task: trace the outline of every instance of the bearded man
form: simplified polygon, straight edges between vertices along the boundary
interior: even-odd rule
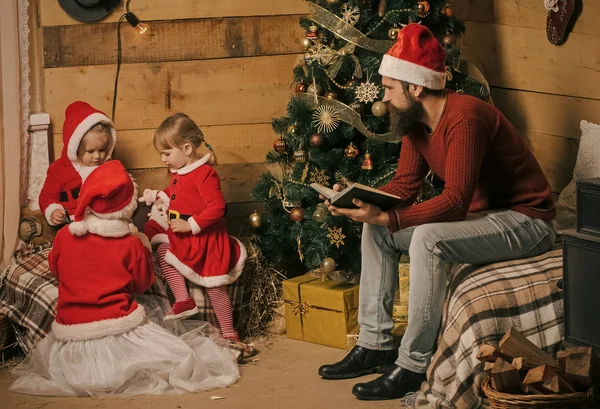
[[[357,209],[342,209],[326,204],[333,215],[346,216],[364,224],[361,244],[362,260],[358,319],[360,330],[357,344],[341,362],[319,368],[319,376],[330,379],[346,379],[377,372],[383,374],[370,382],[356,384],[351,392],[360,399],[371,400],[399,398],[419,388],[431,359],[440,324],[447,283],[446,263],[483,264],[538,255],[551,249],[556,236],[554,202],[550,185],[526,142],[511,123],[493,106],[474,97],[446,90],[445,52],[429,29],[419,24],[410,24],[401,30],[394,46],[384,55],[379,71],[385,91],[384,101],[389,107],[391,131],[404,136],[396,175],[381,190],[402,197],[403,205],[386,212],[371,204],[356,201]],[[391,333],[394,294],[398,286],[398,259],[402,250],[408,250],[410,258],[410,285],[408,326],[397,351]],[[425,177],[430,169],[445,182],[443,192],[435,198],[416,204],[414,202]]]

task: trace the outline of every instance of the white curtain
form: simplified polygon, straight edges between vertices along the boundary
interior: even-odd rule
[[[17,237],[22,193],[21,184],[21,169],[23,124],[22,119],[20,47],[19,34],[19,0],[0,0],[0,7],[0,234],[0,267],[4,267],[11,262],[11,257],[18,243]]]

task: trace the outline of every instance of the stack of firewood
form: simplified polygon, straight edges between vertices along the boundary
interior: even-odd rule
[[[497,348],[491,345],[485,344],[480,346],[477,358],[484,363],[484,370],[491,378],[491,387],[498,391],[513,394],[547,394],[570,393],[586,391],[593,385],[597,385],[599,380],[596,370],[596,366],[593,349],[589,347],[568,348],[559,352],[556,359],[536,346],[522,334],[514,329],[510,329],[503,337]]]

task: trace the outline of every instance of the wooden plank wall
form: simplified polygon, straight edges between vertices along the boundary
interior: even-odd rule
[[[264,170],[264,158],[276,137],[271,128],[271,118],[284,114],[291,92],[292,72],[298,53],[302,52],[303,31],[298,24],[299,17],[308,12],[304,0],[233,0],[214,2],[179,0],[132,0],[129,9],[151,26],[151,35],[144,40],[126,21],[121,25],[122,59],[115,121],[118,131],[118,142],[115,155],[135,176],[141,190],[147,187],[159,188],[167,183],[167,173],[152,145],[153,131],[168,114],[181,111],[191,116],[200,126],[217,153],[223,190],[229,205],[228,217],[233,224],[232,230],[236,235],[254,206],[248,193]],[[124,10],[124,0],[117,10],[100,23],[82,24],[71,18],[61,9],[56,0],[32,0],[36,3],[39,46],[42,50],[39,77],[34,81],[39,95],[39,107],[51,114],[53,129],[53,150],[58,153],[62,148],[62,126],[66,105],[77,99],[85,100],[110,115],[117,58],[117,23]]]
[[[462,43],[463,55],[479,67],[490,83],[494,102],[528,139],[555,192],[559,192],[570,181],[577,154],[580,132],[579,123],[583,119],[600,124],[600,26],[597,22],[600,17],[600,2],[584,1],[583,10],[565,44],[559,47],[547,42],[545,30],[547,13],[541,0],[455,0],[453,4],[455,15],[466,22],[466,33]]]
[[[230,217],[242,221],[252,208],[249,190],[264,169],[262,162],[275,137],[270,126],[271,117],[283,114],[289,98],[293,66],[300,51],[303,32],[297,24],[299,16],[308,12],[303,0],[231,0],[220,2],[193,2],[185,0],[132,0],[130,9],[151,25],[151,36],[144,41],[126,22],[122,26],[123,49],[116,118],[119,138],[116,154],[138,179],[141,189],[166,183],[167,176],[151,144],[152,131],[170,113],[184,110],[198,122],[219,156],[223,188],[230,207]],[[585,2],[584,9],[566,43],[559,47],[550,44],[545,37],[545,11],[542,0],[454,0],[454,13],[466,22],[467,31],[462,43],[463,54],[480,68],[490,83],[495,103],[529,140],[556,193],[570,181],[577,153],[580,119],[600,123],[600,63],[598,42],[600,35],[600,4]],[[59,153],[62,146],[62,124],[66,105],[77,99],[86,100],[110,114],[117,56],[116,29],[124,4],[101,23],[83,25],[69,17],[54,0],[30,0],[37,12],[33,19],[38,29],[32,30],[37,68],[32,69],[32,106],[52,114],[54,151]]]

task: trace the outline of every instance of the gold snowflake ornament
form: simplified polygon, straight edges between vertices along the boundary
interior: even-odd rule
[[[354,26],[359,20],[360,16],[360,10],[357,6],[352,6],[348,3],[344,3],[341,9],[343,21],[350,25]]]
[[[332,49],[328,46],[324,44],[318,41],[311,45],[305,54],[305,61],[309,64],[315,61],[322,65],[327,65],[330,61],[333,56]]]
[[[329,186],[329,176],[327,175],[326,174],[325,170],[315,170],[311,175],[310,181],[313,183],[317,183],[322,185],[325,186]]]
[[[318,107],[313,114],[313,124],[315,124],[319,132],[331,132],[336,129],[339,125],[340,121],[340,116],[338,112],[330,105],[325,104]]]
[[[362,83],[355,88],[355,94],[356,102],[367,103],[373,102],[378,98],[380,91],[380,87],[371,82],[368,80]]]
[[[336,245],[337,248],[341,247],[339,246],[345,244],[343,240],[346,236],[343,234],[342,229],[341,227],[337,228],[338,227],[328,227],[329,234],[327,236],[330,240],[331,245]]]

